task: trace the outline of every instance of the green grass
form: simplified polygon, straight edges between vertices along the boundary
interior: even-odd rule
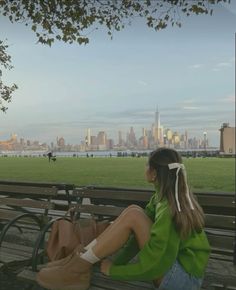
[[[123,187],[152,188],[152,186],[145,181],[144,174],[145,165],[147,160],[146,158],[71,158],[59,157],[55,163],[49,163],[47,158],[40,158],[9,157],[5,158],[0,158],[0,179],[50,182],[60,182],[73,183],[77,185],[87,185],[91,184],[96,185]],[[192,189],[196,191],[212,191],[235,192],[235,161],[232,157],[227,159],[221,158],[196,158],[194,159],[185,159],[184,162],[187,168],[189,183]]]

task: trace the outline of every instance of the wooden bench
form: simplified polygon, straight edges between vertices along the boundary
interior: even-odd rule
[[[70,192],[74,189],[74,184],[54,183],[28,182],[22,181],[6,181],[0,180],[0,198],[4,198],[0,205],[0,223],[4,223],[3,221],[11,219],[18,215],[18,211],[28,212],[43,213],[43,211],[46,216],[48,213],[48,209],[44,208],[45,207],[41,208],[40,203],[34,203],[30,210],[30,204],[21,204],[26,202],[25,199],[38,200],[44,200],[51,201],[56,200],[58,204],[59,200],[65,203],[70,204],[71,200],[71,196]],[[8,201],[6,198],[12,199],[11,209],[10,211],[6,211],[4,205],[4,201]],[[43,206],[43,202],[41,205]]]
[[[212,249],[212,251],[202,289],[226,289],[231,290],[236,289],[236,271],[235,264],[236,260],[235,239],[235,201],[233,193],[196,193],[197,198],[204,209],[206,216],[206,230]],[[85,187],[81,188],[77,188],[72,192],[75,199],[73,203],[77,204],[78,216],[85,218],[90,214],[95,215],[99,220],[108,218],[112,220],[119,215],[122,210],[128,205],[133,204],[138,204],[144,207],[154,191],[152,190],[129,189],[100,187]],[[104,276],[100,272],[95,272],[93,278],[91,286],[89,290],[124,290],[133,289],[137,290],[146,289],[152,289],[151,283],[135,282],[114,281]],[[19,274],[18,278],[28,282],[35,283],[35,278],[36,272],[29,268],[27,268]]]
[[[70,203],[70,192],[74,187],[73,185],[50,183],[16,182],[18,181],[0,181],[0,223],[2,229],[0,235],[0,262],[2,265],[1,269],[9,268],[14,265],[16,269],[24,264],[28,265],[32,259],[33,245],[33,241],[30,241],[32,234],[36,238],[43,227],[52,218],[59,215],[63,215],[68,208]],[[39,251],[38,254],[42,254],[43,251]],[[20,241],[24,245],[19,245]],[[29,239],[24,240],[25,236]],[[19,240],[19,232],[21,238]],[[32,244],[26,246],[25,244]]]
[[[46,182],[34,182],[24,181],[4,180],[0,180],[0,195],[4,194],[6,192],[12,196],[17,196],[21,197],[24,195],[28,195],[28,191],[27,188],[32,187],[41,189],[45,187],[46,188],[56,188],[58,192],[56,193],[62,198],[60,199],[66,200],[70,203],[71,196],[70,192],[74,189],[75,185],[73,184],[62,183]],[[20,190],[20,187],[22,187],[22,190]],[[19,186],[18,188],[16,187]]]

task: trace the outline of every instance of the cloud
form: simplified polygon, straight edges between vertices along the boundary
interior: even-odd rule
[[[234,62],[235,62],[235,58],[233,58],[235,57],[231,58],[227,61],[224,61],[216,63],[212,69],[212,71],[213,71],[217,72],[222,70],[223,69],[231,68],[232,67]]]
[[[149,110],[135,109],[133,110],[129,110],[113,112],[109,112],[105,114],[102,114],[103,117],[112,118],[128,118],[128,119],[132,118],[136,119],[137,118],[149,119],[150,117],[154,116],[155,113],[154,110]]]
[[[211,70],[217,72],[223,69],[230,68],[232,67],[235,62],[235,57],[232,57],[230,58],[225,61],[221,61],[217,63],[214,64]],[[196,64],[190,65],[190,68],[195,69],[199,69],[203,67],[205,67],[205,65],[201,63]]]
[[[233,65],[229,62],[219,62],[221,63],[217,63],[216,66],[219,67],[230,67]]]
[[[201,108],[199,107],[189,106],[185,106],[181,109],[188,110],[198,110]]]
[[[196,102],[196,100],[194,99],[187,99],[181,102],[184,104],[191,104]]]
[[[231,103],[235,103],[235,96],[234,95],[230,95],[226,97],[219,100],[220,102]]]
[[[148,86],[148,83],[144,81],[140,80],[139,82],[138,80],[138,84],[142,86]]]
[[[190,66],[190,68],[197,69],[201,68],[205,65],[203,64],[194,64]]]
[[[213,68],[212,71],[217,72],[221,71],[220,70],[219,68]]]

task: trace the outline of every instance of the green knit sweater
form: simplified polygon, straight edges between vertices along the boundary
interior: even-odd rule
[[[171,215],[167,200],[163,200],[157,203],[157,194],[155,193],[146,207],[145,212],[153,221],[150,238],[141,250],[139,250],[138,245],[134,236],[131,237],[119,255],[115,258],[114,262],[109,271],[109,276],[114,279],[121,280],[140,280],[144,281],[153,280],[163,276],[171,267],[176,260],[182,265],[186,272],[196,277],[203,277],[210,253],[210,247],[204,231],[200,233],[192,232],[187,239],[181,240],[179,235],[176,230]],[[127,263],[137,254],[137,263]]]

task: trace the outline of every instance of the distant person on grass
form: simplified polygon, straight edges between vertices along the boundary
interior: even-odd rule
[[[92,265],[100,261],[100,271],[113,279],[122,280],[153,281],[153,289],[178,290],[199,290],[201,286],[210,251],[209,244],[204,231],[204,217],[203,212],[193,195],[189,190],[187,183],[186,172],[180,156],[175,150],[160,148],[151,153],[146,168],[146,180],[154,184],[155,192],[144,210],[135,204],[126,208],[116,220],[99,236],[84,248],[78,246],[74,253],[64,259],[57,261],[57,265],[42,269],[37,276],[38,283],[47,289],[68,290],[77,289],[84,290],[89,289]],[[107,257],[122,249],[115,258],[114,261],[110,261]],[[129,262],[137,254],[137,261]]]
[[[56,160],[56,156],[53,156],[52,152],[51,151],[47,154],[49,162],[52,160],[54,163]]]
[[[47,153],[48,159],[49,163],[50,162],[53,155],[51,151]]]

